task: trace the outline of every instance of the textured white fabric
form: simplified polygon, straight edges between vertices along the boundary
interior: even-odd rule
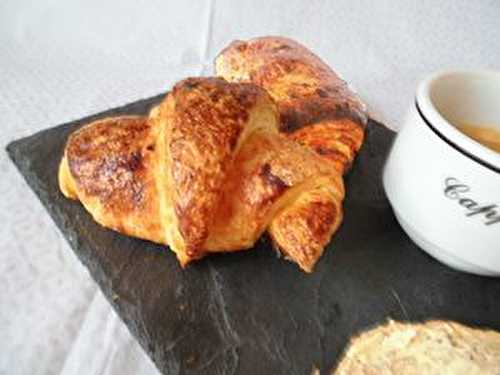
[[[177,80],[185,76],[211,73],[211,60],[218,50],[231,40],[270,34],[290,36],[312,48],[356,88],[378,118],[396,129],[413,97],[416,83],[425,75],[435,70],[451,68],[500,68],[500,3],[496,1],[339,1],[262,0],[246,1],[223,0],[190,1],[14,0],[1,0],[0,8],[0,147],[4,147],[8,141],[48,127],[165,91]],[[0,157],[0,352],[0,374],[157,374],[156,370],[108,305],[38,202],[7,159],[2,151]]]

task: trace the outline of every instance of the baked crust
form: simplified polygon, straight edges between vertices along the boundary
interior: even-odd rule
[[[244,41],[234,41],[220,53],[215,62],[216,74],[232,82],[251,82],[265,89],[277,103],[280,114],[280,130],[299,143],[312,147],[315,151],[331,162],[342,173],[349,169],[357,152],[362,145],[367,118],[365,106],[334,71],[317,56],[301,44],[288,38],[268,36]]]
[[[500,333],[493,331],[468,327],[458,323],[447,321],[431,321],[420,324],[401,323],[390,320],[388,323],[363,333],[352,340],[343,358],[333,374],[338,375],[351,374],[370,375],[374,374],[387,375],[399,374],[418,375],[465,374],[469,375],[482,374],[500,374]]]

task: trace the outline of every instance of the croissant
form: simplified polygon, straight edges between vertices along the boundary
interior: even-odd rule
[[[307,272],[311,271],[342,219],[343,182],[341,173],[333,167],[331,160],[317,153],[317,148],[306,146],[280,132],[280,117],[284,115],[278,100],[279,111],[274,101],[264,89],[249,83],[230,83],[221,78],[188,78],[178,83],[162,102],[146,117],[127,116],[98,120],[79,129],[69,136],[59,170],[60,189],[66,197],[79,200],[99,224],[122,233],[167,245],[173,250],[182,266],[213,252],[228,252],[251,248],[255,242],[266,230],[281,252]],[[336,147],[337,143],[328,141],[328,147]]]
[[[260,37],[247,41],[234,41],[220,53],[215,62],[216,74],[231,82],[251,82],[265,89],[277,103],[280,115],[280,130],[293,140],[310,147],[329,161],[338,170],[343,173],[349,169],[357,152],[362,145],[367,118],[365,105],[349,89],[344,81],[318,57],[305,47],[293,40],[281,37]]]

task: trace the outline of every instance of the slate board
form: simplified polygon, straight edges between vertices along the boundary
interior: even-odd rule
[[[389,319],[420,321],[430,319],[450,319],[474,325],[500,329],[500,280],[459,273],[439,264],[416,247],[397,224],[381,186],[381,170],[395,133],[370,120],[366,141],[346,181],[345,220],[312,275],[302,273],[295,265],[278,258],[265,237],[250,251],[212,256],[181,270],[173,253],[158,245],[118,234],[98,226],[80,204],[67,200],[60,194],[57,183],[57,168],[68,134],[83,124],[100,117],[123,114],[142,114],[160,100],[158,96],[41,132],[9,144],[8,152],[27,182],[38,196],[80,259],[87,267],[109,301],[159,369],[166,374],[310,374],[314,365],[326,374],[338,361],[350,337],[369,327]]]

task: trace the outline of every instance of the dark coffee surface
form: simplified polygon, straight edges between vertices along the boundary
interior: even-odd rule
[[[261,239],[252,250],[208,257],[182,270],[168,248],[125,236],[98,226],[79,203],[65,199],[58,189],[57,170],[67,136],[80,126],[100,117],[123,114],[142,114],[161,99],[156,97],[41,132],[9,144],[8,152],[18,168],[120,316],[160,370],[166,374],[310,374],[314,365],[326,374],[338,361],[350,337],[369,327],[389,319],[419,321],[431,319],[449,319],[472,325],[500,329],[500,280],[459,273],[442,265],[417,248],[397,224],[381,185],[382,166],[394,136],[393,132],[371,120],[368,126],[366,141],[346,181],[345,219],[342,225],[325,251],[313,274],[302,273],[295,265],[277,257],[267,239]]]

